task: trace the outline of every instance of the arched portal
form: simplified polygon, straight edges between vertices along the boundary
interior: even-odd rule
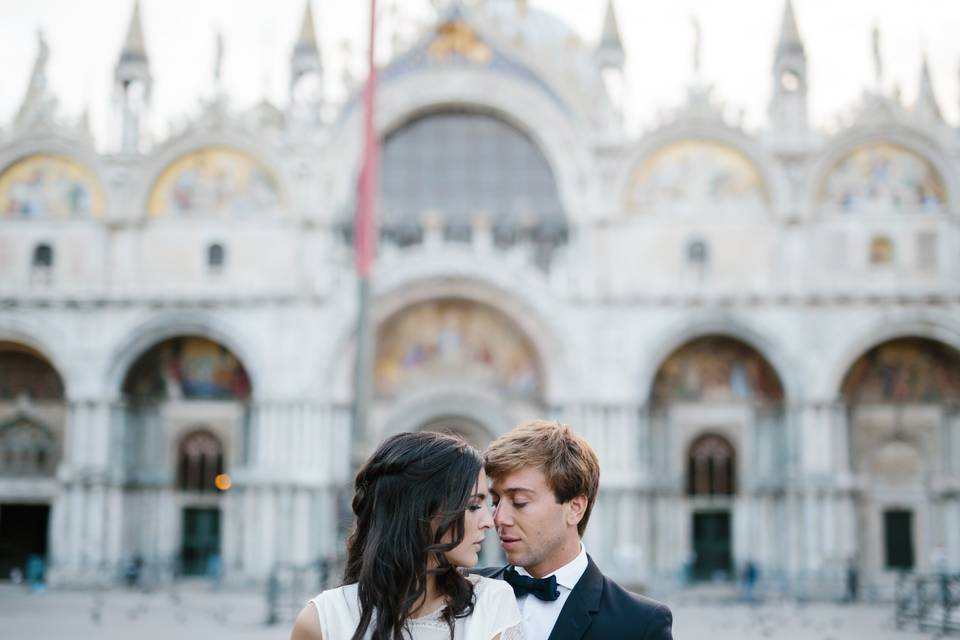
[[[63,379],[42,354],[22,344],[0,341],[0,576],[7,576],[12,569],[25,570],[28,562],[45,562],[48,551],[50,513],[56,470],[61,458],[63,438],[66,425],[66,411]]]
[[[770,490],[782,487],[785,481],[783,457],[786,446],[784,411],[784,388],[779,375],[759,351],[739,339],[723,335],[707,335],[685,342],[663,361],[654,378],[649,400],[653,473],[670,481],[674,489],[668,500],[685,523],[686,541],[679,539],[662,552],[677,565],[683,565],[691,578],[704,580],[733,579],[737,563],[758,562],[771,569],[780,563],[775,532],[749,526],[775,507],[776,493]]]
[[[229,469],[232,462],[241,460],[250,439],[248,403],[252,390],[249,375],[241,360],[225,346],[203,337],[179,336],[162,341],[145,351],[132,365],[123,380],[124,414],[124,475],[129,508],[125,513],[131,532],[129,553],[153,562],[171,564],[185,575],[206,575],[220,571],[222,559],[221,528],[224,493],[230,489]],[[169,524],[166,538],[144,529],[142,523],[150,521],[150,514]]]
[[[847,371],[841,386],[841,396],[846,406],[851,466],[861,488],[855,496],[861,526],[858,534],[859,562],[868,575],[883,581],[884,573],[929,568],[930,558],[939,554],[953,565],[960,563],[960,550],[949,548],[960,543],[960,536],[955,527],[939,527],[934,524],[960,516],[960,503],[930,489],[960,471],[960,351],[938,341],[916,337],[903,337],[880,343],[860,356]]]

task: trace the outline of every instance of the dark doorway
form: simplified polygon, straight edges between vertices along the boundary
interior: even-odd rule
[[[4,504],[0,504],[0,579],[8,578],[12,569],[17,568],[25,572],[27,561],[30,556],[38,556],[46,560],[48,544],[49,505]]]
[[[888,569],[909,570],[914,568],[914,552],[912,522],[912,512],[908,510],[886,510],[884,516],[885,564]]]
[[[693,567],[693,579],[698,580],[729,580],[732,576],[731,527],[729,510],[693,513],[693,549],[696,555]]]
[[[190,576],[197,576],[208,575],[219,570],[215,565],[219,559],[220,549],[220,510],[216,508],[185,508],[183,512],[182,574]]]

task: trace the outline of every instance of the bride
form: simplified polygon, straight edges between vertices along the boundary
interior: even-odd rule
[[[521,638],[519,610],[511,587],[505,582],[476,576],[465,576],[460,569],[475,566],[486,530],[494,525],[486,503],[487,482],[480,453],[461,439],[435,432],[401,433],[386,440],[357,473],[352,507],[356,520],[347,542],[347,558],[343,586],[322,592],[305,606],[295,623],[290,640],[516,640]]]

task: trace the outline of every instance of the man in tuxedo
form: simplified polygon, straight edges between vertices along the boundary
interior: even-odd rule
[[[510,564],[505,567],[479,570],[480,574],[505,580],[513,586],[521,612],[525,640],[672,640],[672,614],[665,605],[627,591],[604,575],[586,552],[581,541],[599,489],[599,464],[596,454],[587,442],[564,425],[540,420],[523,423],[491,444],[485,454],[485,465],[495,509],[494,521],[502,546]]]

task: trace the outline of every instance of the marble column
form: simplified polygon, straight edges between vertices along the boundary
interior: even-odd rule
[[[122,509],[118,486],[121,470],[117,462],[120,458],[111,403],[99,398],[80,398],[68,400],[63,457],[57,473],[62,488],[52,507],[50,545],[50,581],[56,583],[104,583],[113,580],[120,560],[120,544]]]

